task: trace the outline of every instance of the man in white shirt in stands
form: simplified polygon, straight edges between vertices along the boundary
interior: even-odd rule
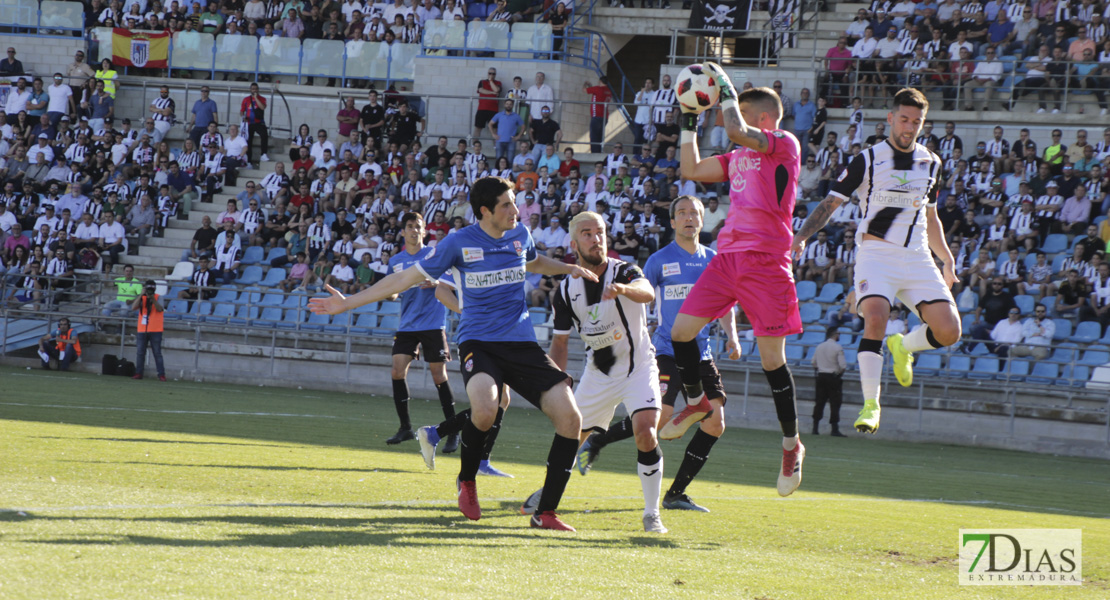
[[[47,87],[48,100],[47,113],[52,126],[57,127],[58,123],[62,117],[68,114],[76,115],[76,106],[73,99],[73,92],[69,85],[63,83],[63,75],[60,73],[54,73],[53,78],[53,83]]]
[[[984,88],[982,110],[989,110],[995,90],[1001,82],[1003,74],[1003,63],[997,59],[995,48],[987,47],[985,51],[985,59],[978,62],[973,72],[972,77],[963,83],[962,96],[965,102],[965,110],[975,110],[972,91],[976,88]]]
[[[237,160],[240,167],[249,167],[247,159],[247,151],[248,147],[246,139],[240,133],[238,125],[233,124],[228,127],[228,134],[224,140],[224,152],[227,158]]]
[[[541,230],[535,238],[537,249],[544,251],[548,256],[552,256],[552,252],[556,247],[561,247],[565,250],[569,245],[569,234],[561,228],[560,221],[558,216],[552,216],[549,220],[549,226]]]
[[[1002,358],[1008,357],[1011,348],[1022,341],[1024,337],[1023,330],[1023,325],[1020,319],[1020,309],[1015,306],[1010,308],[1007,319],[998,321],[990,334],[991,339],[996,343],[987,345],[988,350]]]
[[[328,284],[344,293],[351,293],[351,288],[355,279],[355,275],[354,271],[350,265],[348,255],[342,253],[339,257],[339,261],[332,269],[328,277]]]
[[[324,149],[330,149],[332,156],[336,156],[336,150],[333,143],[327,139],[328,137],[326,130],[320,129],[317,133],[317,141],[313,143],[310,149],[310,155],[314,158],[316,162],[322,162],[324,159]]]
[[[9,125],[14,125],[17,121],[18,113],[25,110],[32,93],[27,87],[27,81],[24,77],[20,77],[16,83],[16,87],[10,90],[5,107],[6,119]]]
[[[110,272],[113,265],[119,262],[119,254],[125,250],[123,243],[126,233],[122,224],[116,222],[114,213],[105,210],[105,222],[99,227],[99,245],[102,250],[109,252],[109,258],[103,261],[105,272]]]
[[[529,108],[529,115],[531,115],[533,123],[540,120],[543,107],[547,107],[550,111],[554,112],[554,92],[550,85],[545,83],[545,74],[542,72],[537,72],[535,76],[535,83],[526,90],[525,95],[527,99]]]

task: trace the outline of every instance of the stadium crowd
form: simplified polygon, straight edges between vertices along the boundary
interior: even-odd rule
[[[862,97],[867,107],[884,106],[900,86],[907,85],[942,94],[945,109],[975,110],[974,90],[982,90],[981,109],[991,109],[997,99],[1000,109],[1013,110],[1018,99],[1037,94],[1037,113],[1060,112],[1062,92],[1095,95],[1102,116],[1108,113],[1106,94],[1110,84],[1110,6],[1106,2],[1039,0],[1034,2],[927,0],[923,2],[874,0],[868,9],[861,8],[835,45],[826,52],[824,93],[833,107],[843,107],[854,94]]]

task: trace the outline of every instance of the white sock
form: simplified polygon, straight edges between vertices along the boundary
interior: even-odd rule
[[[928,326],[923,324],[904,336],[903,341],[903,347],[910,352],[916,352],[933,349],[932,344],[928,341],[927,336]]]
[[[784,450],[791,451],[796,447],[799,441],[799,437],[800,436],[796,435],[791,437],[783,437],[782,445]]]
[[[641,482],[645,504],[644,515],[659,514],[659,506],[663,476],[663,459],[661,455],[659,461],[653,465],[645,465],[641,463],[637,462],[637,471]]]
[[[878,400],[880,393],[880,384],[883,365],[883,355],[867,351],[857,353],[860,372],[860,377],[864,399],[871,399]]]

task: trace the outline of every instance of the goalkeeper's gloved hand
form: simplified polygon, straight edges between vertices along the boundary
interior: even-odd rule
[[[735,101],[738,96],[736,91],[731,81],[723,69],[719,65],[710,61],[703,63],[703,70],[713,78],[719,87],[719,103],[723,103],[729,100]]]

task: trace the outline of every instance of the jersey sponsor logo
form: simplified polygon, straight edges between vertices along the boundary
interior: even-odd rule
[[[664,300],[684,300],[692,288],[694,284],[678,284],[674,285],[668,285],[663,287],[664,296]]]
[[[662,270],[663,277],[668,277],[681,274],[681,267],[680,263],[664,263]]]
[[[520,241],[513,240],[513,244],[514,248],[518,256],[524,256],[524,250],[522,245]]]
[[[859,285],[860,288],[860,292],[863,293],[868,291],[869,285],[867,280],[862,280]]]
[[[400,264],[395,264],[393,267],[393,271],[394,273],[398,273],[404,270],[404,265]]]
[[[468,273],[465,274],[465,286],[471,288],[487,288],[520,283],[523,283],[525,279],[525,269],[519,266],[500,270]]]
[[[584,326],[581,331],[581,336],[585,344],[594,350],[596,350],[610,346],[621,340],[623,336],[621,331],[611,323],[599,328],[596,333],[592,333],[590,327]]]
[[[588,309],[587,315],[592,323],[597,323],[600,319],[600,305],[594,305]]]
[[[484,251],[480,248],[474,248],[464,247],[462,249],[464,262],[474,262],[484,260]]]
[[[924,201],[924,191],[919,192],[905,191],[894,189],[892,190],[883,190],[890,193],[876,193],[871,197],[870,202],[879,205],[895,207],[910,208],[919,209]]]
[[[773,137],[782,138],[784,137],[784,133],[782,131],[776,130],[772,132]]]

